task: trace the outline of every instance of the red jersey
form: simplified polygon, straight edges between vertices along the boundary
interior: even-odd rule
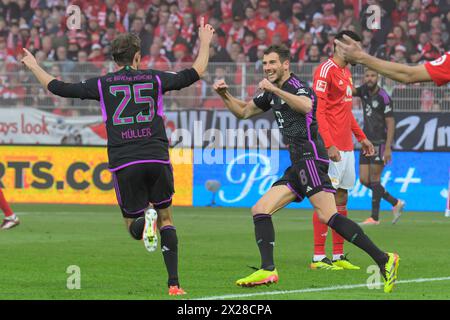
[[[316,114],[319,127],[319,132],[323,139],[326,147],[336,146],[341,151],[353,151],[352,132],[359,141],[367,138],[357,123],[352,112],[352,91],[353,85],[350,70],[346,67],[342,68],[330,58],[319,65],[314,74],[314,82],[313,87],[318,99],[317,112]]]
[[[427,62],[425,63],[425,67],[433,81],[439,86],[450,82],[450,51],[445,54],[439,58],[433,61]]]

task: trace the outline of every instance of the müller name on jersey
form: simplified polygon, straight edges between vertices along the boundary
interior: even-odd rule
[[[151,129],[149,128],[143,128],[139,129],[128,129],[124,131],[121,132],[122,139],[126,140],[131,139],[135,139],[149,137],[151,136]]]

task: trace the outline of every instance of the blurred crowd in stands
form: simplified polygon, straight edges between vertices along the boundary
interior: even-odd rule
[[[23,47],[29,49],[52,74],[67,80],[78,81],[108,72],[111,42],[118,33],[130,31],[141,37],[142,57],[141,68],[151,68],[163,70],[178,70],[193,61],[198,48],[197,27],[202,16],[216,29],[210,51],[212,63],[235,63],[235,68],[218,67],[211,70],[209,80],[219,77],[229,77],[240,94],[239,86],[247,83],[242,83],[242,68],[239,63],[251,62],[254,69],[247,71],[250,75],[262,68],[259,61],[268,45],[285,43],[291,50],[292,62],[298,68],[309,63],[317,64],[332,55],[334,35],[344,29],[353,30],[361,36],[363,47],[371,54],[383,59],[405,63],[420,63],[436,59],[449,49],[450,17],[450,0],[399,0],[395,1],[361,0],[140,0],[108,0],[104,1],[82,0],[69,1],[59,0],[0,0],[0,71],[1,105],[8,105],[22,96],[34,100],[45,92],[28,92],[22,84],[33,80],[19,68]],[[81,7],[81,27],[77,30],[68,30],[67,25],[67,9],[70,4]],[[378,5],[381,9],[381,29],[369,29],[371,14],[367,9],[370,5]],[[200,85],[188,95],[197,96],[207,89]],[[7,72],[13,72],[15,77],[6,77]]]

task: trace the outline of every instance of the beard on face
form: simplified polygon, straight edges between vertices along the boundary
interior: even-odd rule
[[[376,82],[374,83],[370,81],[371,82],[368,82],[366,83],[369,89],[372,90],[377,86],[377,83]]]
[[[267,73],[267,79],[272,83],[276,83],[280,81],[283,77],[284,73],[283,74],[283,69],[282,68],[278,69],[277,69],[273,75],[271,75],[276,77],[272,80],[273,79],[269,79],[269,75]]]

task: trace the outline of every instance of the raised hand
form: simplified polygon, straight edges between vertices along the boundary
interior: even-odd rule
[[[343,39],[343,41],[342,41],[335,39],[334,42],[344,57],[345,60],[350,63],[360,63],[363,56],[366,54],[359,43],[348,36],[344,34]]]
[[[27,68],[32,69],[30,68],[37,65],[37,62],[35,58],[32,53],[30,53],[27,49],[23,48],[24,54],[24,56],[21,61]]]
[[[277,88],[275,85],[268,80],[266,79],[262,79],[264,80],[260,81],[258,85],[259,89],[270,92],[274,92]]]
[[[213,89],[220,95],[224,95],[227,91],[228,90],[228,86],[224,80],[217,80],[213,85]]]
[[[211,43],[212,37],[215,31],[213,27],[209,24],[206,24],[205,26],[204,17],[201,17],[200,22],[199,33],[198,31],[200,42],[208,43],[209,45],[210,41]]]

